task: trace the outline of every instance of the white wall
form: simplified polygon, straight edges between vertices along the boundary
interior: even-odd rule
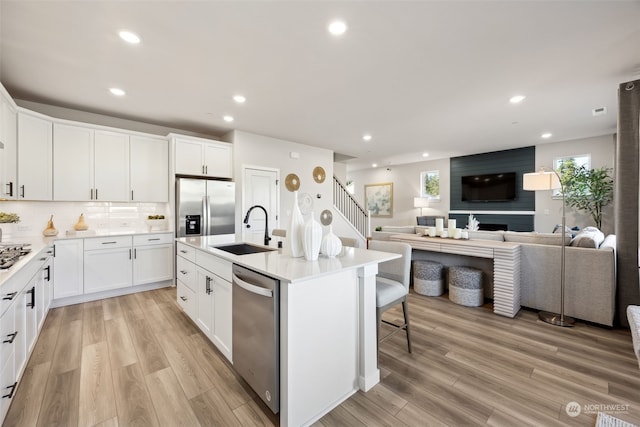
[[[615,138],[612,134],[603,136],[553,143],[536,145],[536,170],[541,167],[552,168],[555,158],[586,154],[591,154],[591,168],[607,167],[613,169],[615,165]],[[539,191],[536,195],[536,205],[535,230],[541,232],[551,232],[555,225],[561,223],[562,213],[562,199],[552,199],[551,192]],[[578,226],[582,228],[595,225],[590,215],[578,212],[566,206],[566,223],[568,227]],[[614,226],[613,203],[605,208],[603,218],[602,231],[606,234],[614,233]]]
[[[372,231],[376,226],[391,225],[416,225],[416,216],[421,215],[421,208],[413,208],[413,199],[420,196],[420,172],[438,170],[440,175],[440,201],[431,203],[429,208],[422,209],[423,215],[447,215],[449,210],[450,188],[450,173],[449,158],[394,166],[374,168],[348,172],[347,179],[355,182],[355,198],[365,209],[364,190],[364,185],[393,182],[393,214],[392,218],[372,217]]]
[[[293,198],[293,194],[286,189],[283,182],[288,174],[293,173],[299,177],[300,181],[299,194],[307,193],[313,196],[314,204],[313,213],[314,217],[318,222],[321,211],[327,209],[331,210],[333,205],[333,151],[314,147],[270,137],[239,131],[234,131],[224,137],[224,139],[233,142],[234,152],[234,178],[236,182],[236,198],[238,205],[242,200],[242,193],[243,181],[242,170],[243,166],[265,167],[279,169],[281,182],[279,188],[280,203],[279,222],[278,228],[288,229],[290,221]],[[313,169],[318,166],[323,167],[326,173],[326,179],[322,184],[314,181],[312,174]],[[236,214],[236,223],[241,224],[247,207],[237,205]],[[293,158],[291,153],[297,153],[298,158]]]

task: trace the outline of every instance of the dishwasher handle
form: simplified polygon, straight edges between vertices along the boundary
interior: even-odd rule
[[[235,274],[233,274],[233,283],[236,284],[249,292],[270,298],[274,297],[273,296],[273,292],[272,290],[253,285],[241,279]]]

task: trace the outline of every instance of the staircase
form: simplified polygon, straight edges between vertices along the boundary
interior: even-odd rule
[[[333,179],[333,202],[334,206],[344,217],[360,235],[365,241],[370,235],[370,213],[363,208],[347,190],[345,186],[334,176]]]

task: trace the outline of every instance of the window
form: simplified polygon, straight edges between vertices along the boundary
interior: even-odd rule
[[[562,157],[555,158],[553,167],[561,176],[561,169],[565,163],[572,162],[576,168],[583,167],[588,170],[591,169],[590,154],[585,154],[581,155],[577,155]],[[557,198],[562,198],[562,193],[560,189],[554,189],[553,192],[552,197]]]
[[[440,199],[439,172],[440,171],[426,171],[420,173],[420,196],[435,201]]]

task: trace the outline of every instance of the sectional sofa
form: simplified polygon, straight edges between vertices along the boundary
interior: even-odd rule
[[[608,326],[613,326],[615,310],[616,272],[615,235],[608,235],[601,244],[594,243],[591,247],[581,247],[571,246],[571,239],[567,234],[566,239],[565,314],[586,321]],[[539,310],[560,312],[561,242],[561,234],[543,233],[470,231],[470,240],[481,239],[511,242],[520,244],[520,266],[521,306]],[[392,227],[386,226],[380,231],[372,233],[372,238],[386,240],[392,235],[401,233],[422,234],[427,227],[413,226]],[[464,265],[472,260],[468,257],[459,256],[445,261],[449,264]],[[419,258],[428,259],[431,255],[426,251],[420,251]]]

